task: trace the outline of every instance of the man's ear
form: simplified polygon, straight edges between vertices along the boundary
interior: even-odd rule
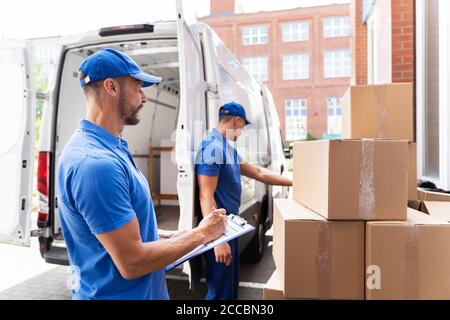
[[[119,95],[120,91],[120,86],[119,82],[111,78],[106,78],[103,83],[103,87],[108,94],[113,97],[117,97]]]
[[[233,122],[234,128],[238,128],[239,126],[239,116],[238,118],[237,116],[233,118]]]

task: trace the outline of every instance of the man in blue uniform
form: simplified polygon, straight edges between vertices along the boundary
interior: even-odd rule
[[[165,232],[163,236],[158,234],[155,213],[147,181],[136,165],[128,149],[127,142],[119,136],[125,125],[136,125],[140,120],[138,114],[147,100],[141,88],[160,82],[160,78],[143,73],[135,62],[124,53],[111,49],[102,49],[86,59],[80,66],[80,80],[88,105],[86,119],[80,120],[78,128],[65,146],[58,163],[57,175],[61,223],[71,266],[77,273],[73,278],[80,281],[72,292],[73,299],[168,299],[164,267],[201,245],[216,239],[224,233],[226,225],[225,210],[220,209],[207,216],[197,228],[183,232]]]
[[[244,161],[229,141],[235,141],[245,126],[250,123],[242,106],[234,101],[221,106],[219,113],[219,123],[202,142],[196,161],[196,170],[199,186],[201,210],[204,217],[211,211],[211,204],[215,207],[225,208],[228,214],[239,214],[241,194],[241,174],[267,184],[273,185],[292,186],[292,181],[263,168],[256,166]],[[204,254],[205,264],[205,273],[208,289],[206,299],[237,299],[239,280],[239,267],[238,238],[218,246]]]

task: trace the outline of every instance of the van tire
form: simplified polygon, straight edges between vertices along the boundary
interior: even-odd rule
[[[241,256],[243,261],[255,263],[261,261],[262,257],[264,253],[265,243],[265,234],[266,230],[265,225],[261,220],[256,228],[256,232],[254,236],[248,245],[243,252]]]

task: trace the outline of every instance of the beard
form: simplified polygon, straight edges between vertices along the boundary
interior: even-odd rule
[[[142,109],[144,105],[142,104],[137,107],[139,108],[134,108],[129,105],[126,100],[124,92],[121,91],[120,95],[119,104],[119,110],[121,117],[123,120],[125,125],[137,125],[140,121],[139,113],[141,109]]]

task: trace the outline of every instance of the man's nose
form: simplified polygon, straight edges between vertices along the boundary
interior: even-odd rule
[[[145,103],[149,100],[145,93],[141,90],[141,98],[143,103]]]

